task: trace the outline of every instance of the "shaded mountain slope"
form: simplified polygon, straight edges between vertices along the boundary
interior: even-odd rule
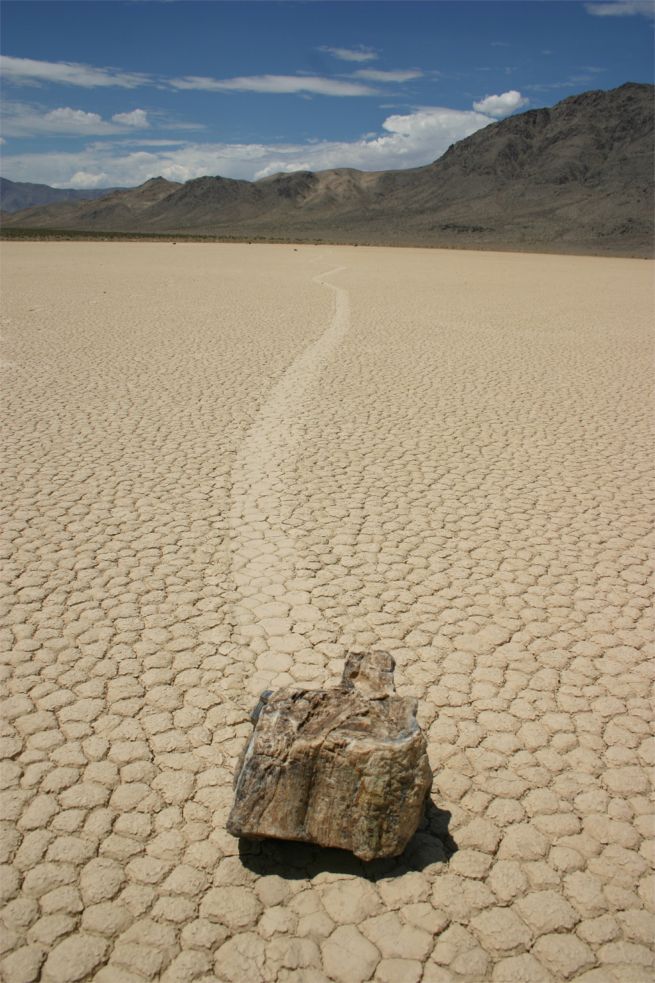
[[[97,202],[32,209],[10,217],[7,226],[171,234],[188,233],[224,236],[315,239],[335,242],[467,246],[651,254],[653,247],[653,86],[629,83],[615,90],[589,92],[566,99],[552,108],[534,110],[494,123],[456,144],[431,165],[401,171],[365,172],[350,169],[280,174],[255,182],[207,176],[180,185],[157,178],[132,191],[117,192]]]
[[[69,202],[39,206],[15,213],[2,224],[8,227],[12,226],[69,229],[129,230],[138,225],[141,215],[157,204],[159,200],[183,186],[178,183],[166,181],[162,178],[153,178],[137,188],[114,191],[99,199],[81,202]]]
[[[29,208],[38,206],[64,202],[77,202],[99,198],[115,190],[111,188],[97,189],[64,189],[54,188],[44,184],[37,184],[26,182],[16,182],[0,177],[0,208],[3,212],[10,213]]]

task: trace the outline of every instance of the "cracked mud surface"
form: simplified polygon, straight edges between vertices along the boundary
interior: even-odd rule
[[[654,510],[649,462],[651,263],[640,261],[504,254],[324,247],[133,244],[3,243],[4,501],[2,768],[2,978],[8,982],[321,983],[501,983],[572,980],[588,983],[653,983],[653,815],[648,775],[655,758],[652,720],[652,589],[647,542]],[[262,688],[333,684],[348,649],[380,647],[394,653],[399,693],[417,697],[435,779],[427,820],[402,858],[365,865],[342,853],[288,844],[240,845],[225,832],[235,762],[250,727],[248,713]]]

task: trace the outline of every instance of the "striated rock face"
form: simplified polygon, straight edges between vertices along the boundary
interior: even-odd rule
[[[235,801],[228,820],[228,830],[233,836],[294,840],[347,849],[364,860],[400,855],[417,829],[432,780],[425,740],[416,720],[416,701],[396,696],[393,679],[394,659],[386,653],[348,656],[340,686],[327,691],[285,690],[264,693],[252,715],[255,727],[241,757],[235,778]]]

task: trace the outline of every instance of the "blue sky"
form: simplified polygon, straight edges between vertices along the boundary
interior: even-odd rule
[[[181,182],[207,173],[254,179],[282,170],[351,166],[369,170],[418,166],[440,157],[449,144],[509,114],[554,103],[587,89],[612,88],[628,81],[653,82],[653,34],[655,6],[650,0],[558,0],[497,0],[322,2],[247,2],[124,0],[4,0],[2,7],[2,175],[12,179],[75,187],[134,186],[157,174]]]

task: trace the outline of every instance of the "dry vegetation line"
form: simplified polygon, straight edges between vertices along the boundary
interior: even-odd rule
[[[350,307],[348,291],[326,280],[346,268],[340,266],[312,277],[312,281],[332,290],[335,295],[335,307],[331,323],[321,336],[292,362],[274,387],[238,451],[232,472],[232,492],[229,519],[232,572],[238,599],[234,609],[235,636],[245,662],[251,661],[253,650],[257,656],[257,670],[248,687],[257,693],[268,686],[286,685],[295,682],[288,671],[294,658],[313,661],[316,657],[305,635],[325,619],[321,611],[310,604],[310,581],[303,577],[294,530],[299,525],[297,504],[289,494],[285,477],[296,467],[304,433],[303,416],[312,386],[326,362],[334,353],[350,327]]]

